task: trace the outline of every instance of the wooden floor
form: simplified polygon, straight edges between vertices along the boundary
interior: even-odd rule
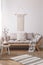
[[[0,55],[0,65],[21,65],[23,64],[20,64],[14,61],[10,60],[10,58],[18,55],[24,54],[28,54],[34,56],[39,57],[43,59],[43,50],[32,52],[31,53],[25,50],[15,50],[10,52],[12,53],[9,55],[4,52],[2,53],[4,54]],[[7,63],[8,64],[6,64],[6,63]]]
[[[24,65],[20,63],[15,61],[9,60],[0,60],[0,65]]]

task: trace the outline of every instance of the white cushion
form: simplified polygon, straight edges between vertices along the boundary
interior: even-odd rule
[[[17,33],[17,40],[26,40],[26,36],[25,33]]]

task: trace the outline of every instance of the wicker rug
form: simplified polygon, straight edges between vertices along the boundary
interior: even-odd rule
[[[25,65],[43,65],[43,59],[36,57],[31,56],[33,55],[23,54],[25,55],[20,55],[15,57],[9,58],[12,60],[14,60]]]

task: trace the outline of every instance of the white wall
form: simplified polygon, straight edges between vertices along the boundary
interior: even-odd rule
[[[16,13],[19,12],[20,14],[20,11],[24,13],[24,12],[28,15],[25,16],[25,20],[24,23],[25,21],[24,27],[24,31],[29,32],[38,32],[42,34],[43,34],[43,28],[42,30],[43,26],[43,0],[2,0],[2,16],[3,14],[2,23],[2,27],[7,26],[11,32],[16,32],[17,30],[17,17],[14,15],[16,11]],[[21,11],[22,9],[23,11]]]
[[[1,8],[1,0],[0,1],[0,37],[1,35],[2,31],[2,27],[1,24],[2,20],[1,17],[2,19]]]
[[[3,14],[2,19],[2,30],[5,26],[6,27],[8,28],[10,32],[16,32],[17,26],[17,20],[16,22],[17,18],[14,14],[13,11],[12,13],[9,7],[11,6],[9,5],[13,6],[10,4],[11,3],[7,1],[9,0],[2,0],[2,16]],[[13,4],[13,3],[12,2],[12,4]],[[11,8],[12,10],[12,7]]]

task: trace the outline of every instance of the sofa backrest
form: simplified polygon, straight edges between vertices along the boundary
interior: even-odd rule
[[[34,38],[33,33],[28,33],[24,32],[20,32],[18,33],[14,33],[10,34],[10,39],[17,40],[15,39],[20,40],[32,40]]]
[[[8,41],[9,39],[12,40],[32,40],[34,38],[38,40],[42,37],[41,36],[40,34],[33,33],[29,33],[23,32],[25,33],[22,32],[20,33],[10,33],[8,37],[7,38]],[[3,38],[2,37],[2,39],[3,39]]]

